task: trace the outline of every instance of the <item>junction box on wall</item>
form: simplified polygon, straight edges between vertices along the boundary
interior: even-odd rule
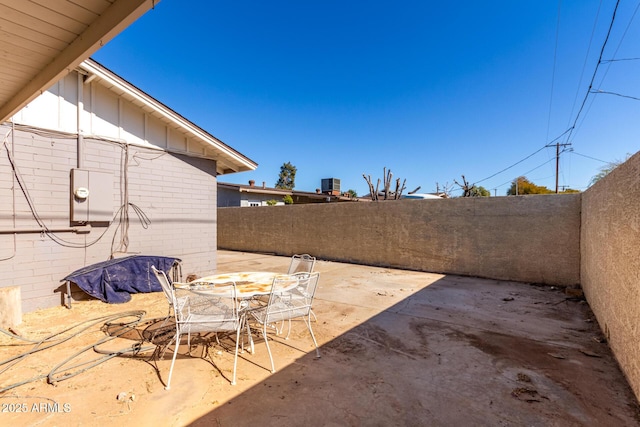
[[[70,210],[71,224],[75,225],[97,223],[110,223],[113,218],[114,193],[113,184],[113,174],[106,172],[91,171],[82,169],[71,169]]]

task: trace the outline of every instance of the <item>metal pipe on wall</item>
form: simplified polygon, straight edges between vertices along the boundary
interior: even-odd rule
[[[85,226],[70,227],[54,228],[20,228],[4,229],[0,229],[0,234],[27,234],[32,233],[37,234],[41,233],[66,232],[71,232],[81,234],[89,233],[91,230],[90,224]]]
[[[84,75],[80,73],[77,73],[77,98],[78,96],[77,103],[77,168],[82,170],[83,162],[83,133],[81,121],[84,108],[83,104],[84,84],[85,82]]]

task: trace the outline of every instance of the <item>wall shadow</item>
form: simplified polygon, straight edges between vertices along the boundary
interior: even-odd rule
[[[367,309],[354,304],[335,302],[317,304],[318,323],[312,324],[319,336],[337,336],[321,345],[322,358],[316,359],[313,349],[283,367],[284,360],[276,358],[277,372],[192,422],[191,426],[320,425],[560,425],[594,425],[613,422],[623,425],[635,423],[640,412],[633,394],[606,344],[593,339],[601,336],[596,323],[587,304],[579,298],[569,298],[560,290],[552,287],[452,276],[446,277],[388,307],[379,310],[363,322],[340,329],[345,317],[354,314],[365,316]],[[295,347],[304,340],[311,341],[302,323],[294,326],[301,333],[288,343]],[[257,343],[257,352],[267,352],[262,343]],[[244,362],[239,360],[238,373],[242,372]],[[284,345],[276,341],[271,348]]]

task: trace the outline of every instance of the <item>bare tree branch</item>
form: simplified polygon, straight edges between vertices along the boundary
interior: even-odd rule
[[[406,178],[400,186],[400,178],[397,178],[395,184],[395,190],[391,192],[391,187],[393,176],[393,174],[390,169],[383,167],[383,179],[378,179],[374,190],[370,175],[363,174],[363,177],[369,186],[372,201],[376,201],[380,199],[380,185],[382,182],[382,196],[385,201],[391,199],[396,200],[401,198],[403,192],[406,188]],[[422,187],[418,186],[412,193],[417,191]]]

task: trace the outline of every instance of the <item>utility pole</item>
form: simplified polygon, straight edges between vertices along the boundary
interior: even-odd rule
[[[565,144],[556,143],[556,164],[555,185],[555,193],[557,194],[559,191],[559,165],[560,151],[560,147],[570,146],[572,144],[570,143],[563,143]]]

